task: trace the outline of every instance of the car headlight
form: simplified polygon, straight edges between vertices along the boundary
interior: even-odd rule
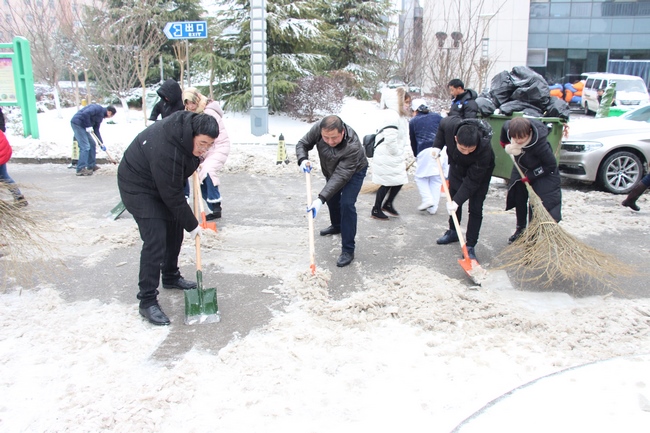
[[[562,143],[561,149],[565,151],[572,152],[583,153],[590,152],[603,147],[603,143],[594,141],[589,141],[573,142],[567,141]]]

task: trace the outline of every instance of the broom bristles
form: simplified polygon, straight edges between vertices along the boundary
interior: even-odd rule
[[[606,286],[615,286],[617,277],[637,275],[638,271],[629,265],[580,241],[562,229],[545,208],[540,197],[529,187],[529,201],[532,208],[532,218],[527,228],[516,241],[504,249],[500,256],[508,256],[506,263],[502,268],[513,270],[524,282],[542,282],[544,287],[548,287],[558,280],[574,280],[585,279]]]

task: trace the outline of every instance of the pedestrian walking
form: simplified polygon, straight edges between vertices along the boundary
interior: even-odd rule
[[[116,112],[115,107],[109,106],[105,108],[98,104],[90,104],[77,112],[71,119],[71,126],[79,148],[79,155],[77,163],[76,172],[76,176],[90,176],[98,168],[96,164],[96,148],[97,144],[91,134],[93,134],[103,143],[102,137],[100,133],[100,127],[103,120],[114,116]]]
[[[371,211],[372,218],[385,220],[389,218],[384,212],[392,216],[400,215],[393,205],[396,197],[401,189],[408,181],[405,160],[405,151],[409,145],[409,131],[408,126],[409,110],[405,109],[405,98],[407,94],[405,88],[400,87],[395,89],[384,89],[380,102],[381,110],[377,115],[379,119],[378,128],[379,132],[376,137],[375,142],[380,144],[376,145],[372,162],[372,182],[380,186],[376,193],[375,203]]]
[[[187,290],[197,288],[197,283],[183,279],[178,266],[178,258],[183,240],[183,230],[189,232],[192,239],[201,234],[201,227],[186,200],[183,188],[187,178],[194,173],[206,152],[213,147],[219,132],[217,121],[209,115],[180,111],[153,124],[137,135],[125,152],[118,168],[118,185],[122,201],[137,223],[143,243],[140,259],[139,285],[139,313],[154,325],[168,325],[170,321],[158,303],[158,287],[162,273],[162,288]]]
[[[331,226],[319,232],[321,236],[341,234],[342,242],[342,251],[337,261],[337,267],[343,267],[349,265],[354,259],[357,224],[356,202],[367,171],[368,163],[366,156],[359,138],[354,130],[343,122],[338,116],[330,115],[313,125],[307,134],[296,144],[296,155],[299,166],[303,172],[308,172],[313,168],[309,159],[309,153],[315,146],[319,157],[321,168],[326,178],[326,184],[307,210],[315,217],[323,203],[327,203],[329,211]]]

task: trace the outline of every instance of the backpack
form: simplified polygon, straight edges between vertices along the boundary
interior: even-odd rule
[[[397,126],[389,125],[377,131],[377,133],[364,136],[363,141],[363,145],[365,153],[368,158],[372,158],[374,155],[374,149],[385,140],[383,137],[376,143],[375,142],[376,136],[380,133],[386,129],[398,129]]]

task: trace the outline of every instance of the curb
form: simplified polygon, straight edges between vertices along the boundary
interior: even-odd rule
[[[10,160],[12,163],[23,164],[65,164],[69,165],[71,162],[70,158],[15,158],[15,157]],[[97,164],[112,164],[105,158],[97,158],[96,161]]]

